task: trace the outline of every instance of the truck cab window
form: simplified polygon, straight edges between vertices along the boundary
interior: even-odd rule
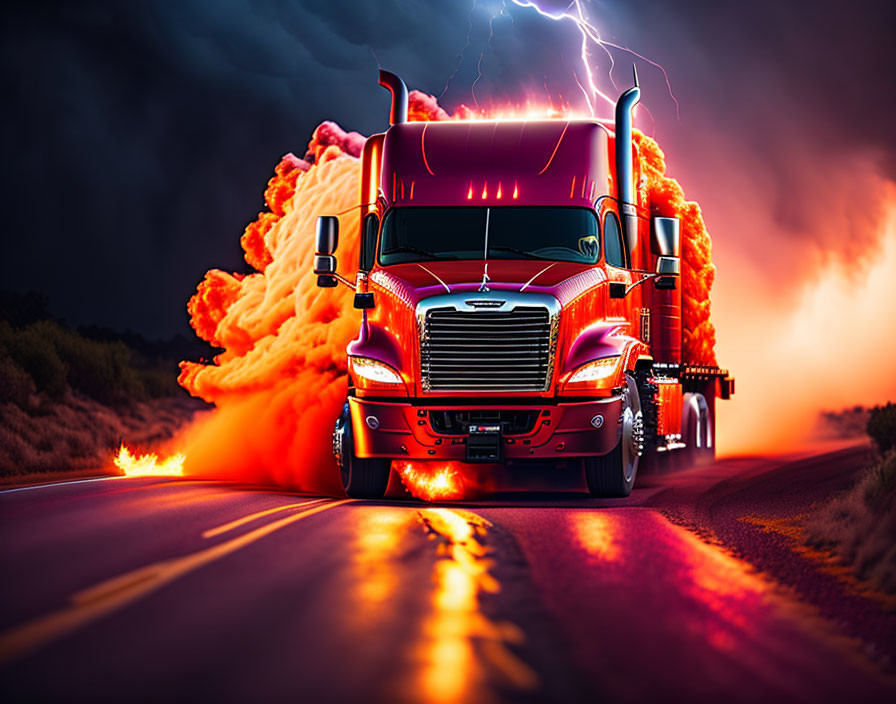
[[[617,215],[613,212],[609,212],[605,215],[604,224],[604,235],[606,255],[606,261],[609,265],[620,268],[625,266],[625,260],[623,246],[621,236],[621,228]]]
[[[375,260],[376,246],[379,227],[379,219],[376,214],[370,213],[365,218],[363,222],[362,235],[360,245],[360,270],[369,272],[373,267]]]

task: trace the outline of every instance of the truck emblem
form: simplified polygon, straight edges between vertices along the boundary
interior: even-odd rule
[[[488,264],[486,261],[484,268],[482,282],[478,290],[480,292],[490,292],[488,285],[490,280],[488,276],[487,271]]]
[[[470,306],[477,307],[492,307],[496,308],[504,305],[507,301],[492,299],[475,299],[471,300],[466,300],[465,303]]]

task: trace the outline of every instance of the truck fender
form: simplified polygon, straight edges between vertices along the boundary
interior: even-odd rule
[[[647,354],[647,348],[641,341],[626,334],[629,324],[616,322],[598,322],[584,329],[574,341],[566,355],[562,370],[563,375],[569,374],[583,365],[595,360],[612,356],[622,356],[624,370],[633,370],[640,355]]]
[[[370,358],[384,363],[400,372],[402,365],[402,359],[401,350],[396,339],[388,332],[379,325],[365,321],[362,325],[358,338],[350,342],[346,349],[348,356],[357,356]]]

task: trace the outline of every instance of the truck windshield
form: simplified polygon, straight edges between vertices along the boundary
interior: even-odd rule
[[[468,260],[491,259],[529,259],[576,262],[592,264],[597,262],[600,250],[597,220],[593,212],[585,208],[565,207],[405,207],[390,209],[384,220],[379,252],[380,264],[386,266],[400,263],[460,259]]]

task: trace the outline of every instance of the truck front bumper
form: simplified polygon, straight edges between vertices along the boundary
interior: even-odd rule
[[[606,399],[536,405],[445,406],[415,405],[406,402],[374,401],[350,397],[349,402],[354,436],[355,454],[362,458],[377,458],[466,461],[467,457],[467,435],[440,433],[433,427],[431,411],[498,410],[529,411],[538,414],[533,429],[525,433],[504,435],[502,439],[503,460],[560,460],[565,458],[601,455],[610,452],[618,443],[620,435],[619,421],[623,407],[622,396],[615,396]]]

